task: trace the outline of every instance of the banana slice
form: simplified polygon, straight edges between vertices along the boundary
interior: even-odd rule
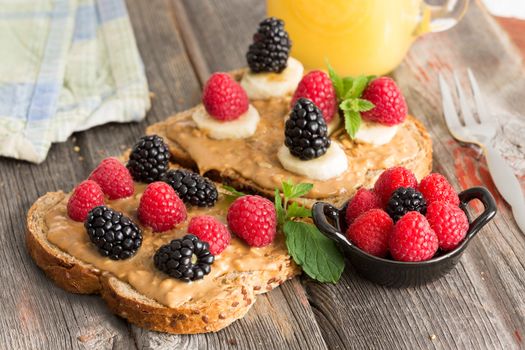
[[[206,131],[211,138],[220,140],[223,139],[238,139],[250,137],[255,133],[260,117],[258,111],[250,104],[247,112],[242,115],[237,119],[229,121],[220,121],[210,116],[205,109],[204,106],[200,106],[194,113],[192,117],[199,129]]]
[[[251,99],[265,99],[273,97],[281,97],[294,92],[303,75],[304,68],[302,64],[297,60],[291,57],[289,57],[286,68],[280,73],[253,73],[248,71],[244,74],[240,83],[247,93],[248,97]]]
[[[368,143],[377,146],[383,145],[389,143],[393,138],[396,134],[398,130],[399,125],[391,126],[386,126],[379,123],[364,121],[364,119],[356,135],[355,140],[358,142]]]
[[[348,160],[345,153],[338,143],[333,140],[326,153],[321,157],[305,161],[293,156],[285,145],[282,145],[278,152],[278,158],[285,169],[296,174],[305,176],[314,180],[327,180],[338,176],[345,172],[348,167]]]

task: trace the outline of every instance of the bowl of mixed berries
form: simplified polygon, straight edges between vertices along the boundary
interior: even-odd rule
[[[313,218],[316,225],[323,234],[335,241],[358,273],[365,278],[379,284],[395,287],[421,285],[443,276],[453,268],[470,242],[484,225],[490,221],[496,213],[496,203],[488,190],[482,187],[474,187],[458,193],[443,175],[433,172],[419,182],[411,171],[402,167],[395,167],[386,170],[380,175],[371,189],[361,188],[339,209],[327,203],[319,202],[313,205]],[[468,205],[474,198],[482,202],[483,210],[477,217],[471,219],[467,210]]]

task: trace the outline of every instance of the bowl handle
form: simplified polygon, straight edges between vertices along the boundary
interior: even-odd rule
[[[482,227],[486,225],[495,215],[497,211],[496,203],[492,195],[486,188],[482,187],[473,187],[459,193],[460,202],[463,207],[466,207],[469,202],[474,199],[478,199],[482,202],[484,207],[484,211],[470,224],[468,235],[468,239],[470,239],[476,235]]]
[[[312,214],[314,223],[323,234],[329,238],[341,244],[348,246],[352,246],[352,244],[340,231],[339,223],[339,219],[340,211],[336,208],[330,204],[322,202],[318,202],[313,205],[312,210]],[[329,222],[327,217],[329,217],[333,222],[337,223],[337,227],[335,227]]]

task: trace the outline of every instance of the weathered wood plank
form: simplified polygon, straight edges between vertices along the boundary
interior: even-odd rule
[[[313,282],[305,283],[309,299],[321,328],[325,341],[330,348],[362,348],[377,347],[400,348],[508,348],[521,346],[521,335],[524,331],[524,309],[519,305],[524,296],[523,286],[525,279],[523,264],[518,257],[525,254],[525,241],[522,234],[518,232],[506,205],[500,202],[501,213],[492,224],[480,233],[457,268],[447,277],[425,287],[400,290],[387,289],[373,285],[354,275],[350,267],[338,285],[324,285]],[[448,176],[458,188],[482,183],[493,189],[486,172],[477,170],[467,176],[460,172],[465,160],[476,166],[481,162],[471,156],[476,153],[459,147],[451,138],[443,123],[436,72],[443,69],[448,75],[452,66],[465,69],[469,65],[474,68],[483,87],[488,87],[487,95],[496,106],[511,113],[525,110],[519,91],[523,91],[523,72],[517,56],[502,34],[474,3],[463,23],[452,31],[423,38],[416,43],[405,62],[394,74],[406,95],[412,112],[423,119],[434,139],[434,169]],[[212,71],[223,71],[246,65],[244,55],[257,22],[264,17],[264,7],[259,3],[255,4],[238,1],[204,2],[185,1],[187,11],[194,20],[195,35],[201,44],[202,52]],[[505,130],[499,138],[508,137],[509,132]],[[522,123],[517,119],[513,119],[514,123]]]

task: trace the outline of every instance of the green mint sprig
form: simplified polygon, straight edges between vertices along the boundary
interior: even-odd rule
[[[301,267],[306,274],[317,281],[335,283],[339,280],[344,268],[344,258],[334,242],[322,234],[313,224],[294,220],[300,218],[311,218],[312,215],[311,210],[299,204],[295,201],[289,203],[290,199],[302,197],[312,189],[313,185],[308,183],[294,184],[289,181],[282,181],[282,197],[279,189],[275,189],[275,204],[279,226],[285,235],[287,248],[289,253],[297,264]]]
[[[230,202],[238,198],[247,195],[243,193],[230,186],[226,185],[222,185],[222,189],[226,191],[228,193],[224,193],[224,195],[229,202],[230,200]]]
[[[364,90],[372,79],[373,80],[375,76],[340,77],[330,65],[327,61],[328,72],[336,93],[337,98],[339,102],[339,108],[343,111],[345,122],[345,128],[351,139],[354,139],[361,125],[361,112],[368,111],[375,107],[374,104],[367,100],[360,98]]]

